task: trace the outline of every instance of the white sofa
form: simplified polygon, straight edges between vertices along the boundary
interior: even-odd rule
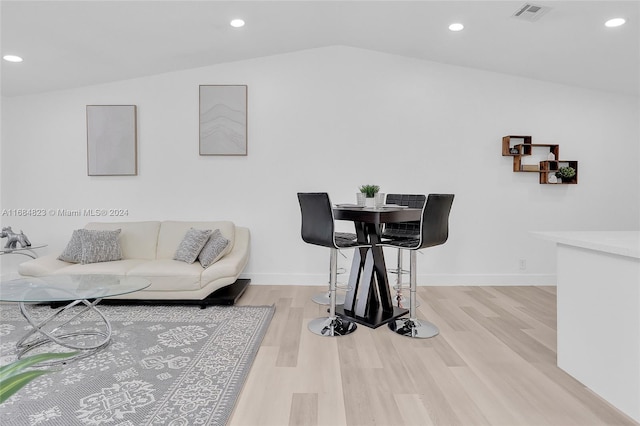
[[[143,277],[151,280],[151,285],[142,291],[114,297],[120,299],[205,301],[213,292],[224,293],[234,284],[237,290],[244,291],[250,280],[238,280],[248,261],[249,255],[250,232],[248,228],[235,226],[233,222],[227,221],[198,222],[178,221],[147,221],[145,222],[94,222],[86,224],[85,229],[96,230],[112,230],[121,229],[119,238],[122,254],[122,260],[86,264],[70,263],[58,260],[59,253],[47,255],[21,264],[18,270],[22,276],[38,276],[62,274],[110,274]],[[197,260],[192,264],[172,259],[186,232],[192,227],[198,229],[219,229],[223,236],[229,240],[230,251],[216,262],[204,269]],[[239,297],[238,293],[232,302]]]

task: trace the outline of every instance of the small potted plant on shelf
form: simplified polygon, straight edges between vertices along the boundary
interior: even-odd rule
[[[379,192],[380,188],[378,185],[362,185],[360,188],[360,192],[365,195],[365,205],[369,207],[375,206],[375,195]]]
[[[560,179],[558,183],[562,182],[562,180],[568,181],[574,178],[576,174],[576,170],[572,167],[568,166],[564,167],[560,167],[556,173],[556,177]]]

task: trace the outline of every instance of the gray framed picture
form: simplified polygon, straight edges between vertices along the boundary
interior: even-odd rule
[[[247,156],[247,85],[199,85],[199,155],[228,155]]]
[[[137,175],[137,117],[135,105],[86,105],[88,176]]]

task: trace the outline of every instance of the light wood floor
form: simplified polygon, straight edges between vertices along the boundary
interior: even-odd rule
[[[418,293],[421,304],[419,317],[428,319],[439,326],[442,334],[432,339],[416,340],[396,335],[385,326],[374,330],[360,325],[352,335],[334,338],[320,337],[309,332],[305,326],[310,319],[326,315],[326,309],[309,300],[313,294],[325,290],[320,287],[250,285],[239,305],[276,305],[276,312],[232,415],[230,425],[254,426],[263,425],[444,425],[555,425],[638,425],[556,367],[556,302],[555,287],[420,287]]]

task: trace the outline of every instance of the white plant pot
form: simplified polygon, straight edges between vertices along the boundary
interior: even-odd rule
[[[368,196],[366,199],[365,197],[365,206],[368,207],[375,207],[375,198],[373,197],[369,198]]]

